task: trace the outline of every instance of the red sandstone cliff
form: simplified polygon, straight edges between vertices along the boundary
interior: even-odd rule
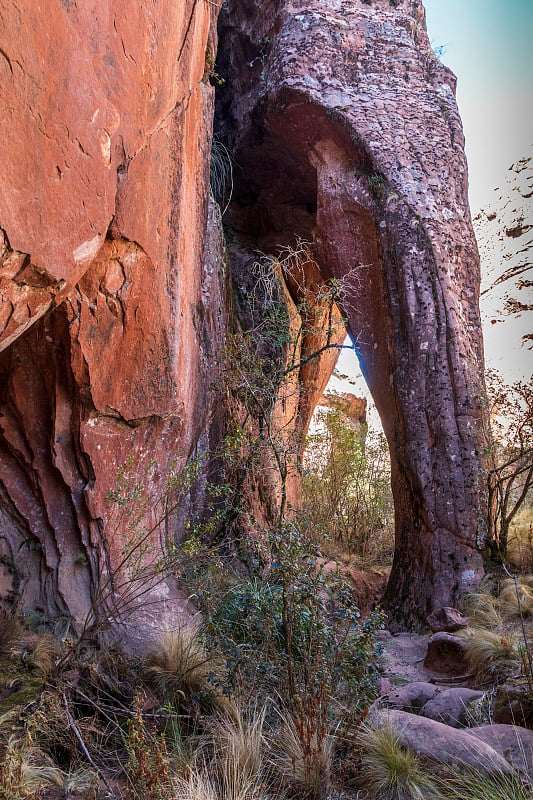
[[[204,0],[115,2],[50,0],[44,15],[38,3],[4,3],[0,12],[0,132],[4,149],[0,165],[0,524],[1,591],[50,614],[86,615],[99,582],[121,560],[121,533],[111,539],[112,515],[106,498],[121,465],[133,454],[133,470],[150,504],[156,500],[172,459],[180,466],[219,442],[225,410],[212,386],[220,384],[217,363],[227,325],[221,230],[217,208],[209,203],[208,174],[214,97],[209,81],[216,44],[216,4]],[[452,76],[434,57],[428,44],[421,3],[408,1],[228,0],[223,10],[219,131],[234,152],[236,185],[231,211],[233,270],[238,275],[257,246],[269,252],[299,236],[312,243],[318,281],[356,269],[353,290],[344,308],[391,445],[397,522],[397,551],[388,604],[419,619],[435,605],[448,604],[480,576],[483,506],[480,485],[482,354],[478,307],[479,263],[466,197],[466,166]],[[335,360],[330,354],[319,364],[307,364],[299,377],[311,388],[300,396],[300,433],[304,430]],[[181,599],[170,585],[162,594]],[[287,286],[297,303],[298,286]]]
[[[225,325],[220,224],[214,207],[209,208],[209,162],[214,94],[205,68],[216,48],[216,8],[203,0],[175,2],[53,2],[2,5],[0,12],[0,136],[3,144],[0,165],[0,348],[0,550],[3,568],[2,593],[15,592],[24,606],[38,606],[48,614],[67,613],[81,620],[87,612],[99,582],[121,560],[121,534],[110,540],[112,510],[106,500],[121,465],[132,455],[134,469],[150,503],[158,496],[171,459],[183,466],[191,455],[209,448],[211,432],[218,424],[212,391],[214,357],[221,346]]]

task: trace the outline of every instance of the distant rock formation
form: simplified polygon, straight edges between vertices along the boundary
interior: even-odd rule
[[[354,424],[363,425],[366,423],[367,411],[367,400],[350,393],[340,393],[326,392],[321,397],[317,404],[317,408],[330,409],[335,409],[340,411],[348,417]]]

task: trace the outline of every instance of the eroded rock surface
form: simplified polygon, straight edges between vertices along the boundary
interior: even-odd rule
[[[220,18],[221,45],[218,70],[225,80],[217,108],[218,129],[238,164],[229,222],[241,242],[268,251],[301,238],[309,242],[323,278],[342,280],[346,289],[342,304],[364,373],[381,416],[390,447],[396,514],[396,554],[388,590],[388,610],[396,625],[417,621],[421,626],[432,609],[455,604],[461,594],[480,579],[485,507],[481,469],[482,435],[483,358],[479,312],[479,259],[467,201],[467,170],[462,129],[455,100],[455,77],[435,56],[428,41],[422,4],[416,0],[364,2],[360,0],[266,0],[260,4],[244,0],[227,0]]]
[[[215,49],[217,4],[203,0],[75,3],[55,0],[46,5],[4,3],[0,12],[1,135],[3,151],[0,166],[0,529],[1,591],[47,613],[83,618],[103,582],[113,576],[127,549],[121,510],[106,500],[123,464],[121,492],[142,488],[148,527],[158,515],[169,464],[182,466],[220,441],[225,409],[213,387],[222,386],[218,366],[227,321],[220,220],[207,186],[214,96],[209,81]],[[483,536],[483,496],[480,487],[482,356],[478,310],[478,257],[468,210],[463,138],[454,97],[454,77],[432,54],[425,30],[423,6],[416,0],[348,0],[227,0],[221,30],[224,43],[218,70],[226,80],[220,96],[218,129],[234,155],[234,195],[227,217],[234,281],[263,252],[307,241],[309,258],[285,278],[288,305],[305,306],[309,324],[301,342],[302,364],[291,400],[297,447],[334,365],[338,351],[326,349],[319,361],[304,356],[323,347],[326,334],[315,325],[326,309],[307,300],[333,277],[342,289],[333,312],[334,345],[343,340],[345,319],[384,423],[391,450],[398,544],[387,600],[396,623],[423,622],[433,608],[451,604],[482,575],[479,549]],[[160,598],[173,598],[171,587],[158,587]],[[201,492],[189,502],[202,509]]]
[[[0,11],[1,136],[0,191],[0,423],[0,551],[3,570],[2,595],[18,595],[23,605],[83,620],[103,581],[108,583],[124,557],[127,527],[107,499],[124,464],[131,491],[139,485],[150,523],[157,517],[169,465],[183,466],[191,456],[206,451],[217,438],[223,412],[212,386],[218,377],[214,365],[226,330],[221,234],[218,209],[209,205],[208,177],[214,91],[206,67],[216,49],[216,5],[203,2],[62,2],[55,0],[45,5],[5,3]],[[173,595],[168,587],[157,587],[161,599]],[[134,494],[125,505],[131,511],[137,501]]]

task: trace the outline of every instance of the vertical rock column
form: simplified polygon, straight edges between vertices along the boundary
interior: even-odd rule
[[[218,126],[239,165],[232,220],[240,234],[289,241],[296,235],[310,237],[323,277],[347,278],[351,284],[344,310],[362,367],[382,419],[391,452],[396,518],[396,553],[386,598],[392,626],[421,625],[433,607],[457,603],[465,590],[476,585],[482,575],[481,551],[485,534],[485,499],[483,489],[483,354],[479,309],[479,259],[469,211],[463,134],[455,100],[455,76],[435,57],[428,40],[423,5],[417,0],[351,0],[255,3],[229,0],[220,18],[220,71],[227,81],[218,101]],[[308,210],[309,224],[298,228],[301,208]]]

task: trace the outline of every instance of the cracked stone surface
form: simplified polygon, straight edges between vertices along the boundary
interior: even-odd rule
[[[205,75],[206,55],[216,49],[216,7],[201,0],[79,3],[51,0],[44,13],[42,4],[5,2],[0,10],[1,139],[0,182],[0,482],[0,594],[46,613],[84,619],[99,586],[106,585],[123,558],[128,527],[108,498],[123,464],[129,464],[124,478],[141,487],[148,525],[157,517],[169,463],[183,466],[190,457],[208,450],[222,423],[222,409],[212,385],[217,382],[216,356],[222,345],[225,322],[222,239],[218,210],[209,201],[208,177],[214,92]],[[165,585],[153,588],[162,605],[183,610],[185,599]],[[152,536],[154,552],[159,552],[159,529]],[[201,509],[202,496],[191,499]]]
[[[0,502],[0,593],[47,612],[83,619],[102,575],[106,581],[124,556],[123,528],[107,499],[122,464],[132,463],[132,480],[141,482],[149,513],[156,514],[167,468],[174,458],[178,467],[219,443],[225,409],[213,387],[221,384],[217,364],[228,324],[220,217],[209,198],[208,173],[214,98],[207,74],[216,45],[216,4],[202,0],[89,2],[51,0],[47,5],[6,1],[0,10],[0,136]],[[299,236],[311,243],[316,282],[348,276],[353,284],[337,317],[345,316],[391,444],[398,551],[388,590],[389,612],[397,624],[422,624],[433,608],[451,604],[480,578],[484,499],[480,485],[482,354],[478,308],[479,261],[467,203],[467,172],[452,75],[432,54],[425,29],[423,6],[416,0],[306,0],[226,0],[222,25],[221,86],[218,130],[233,152],[236,164],[234,200],[227,216],[234,270],[243,269],[257,248],[269,253]],[[319,365],[310,362],[300,376],[309,386],[299,399],[300,437],[336,359],[332,354]],[[160,598],[172,598],[171,588],[160,587]],[[287,287],[298,303],[298,286]],[[202,494],[189,500],[201,508]]]

